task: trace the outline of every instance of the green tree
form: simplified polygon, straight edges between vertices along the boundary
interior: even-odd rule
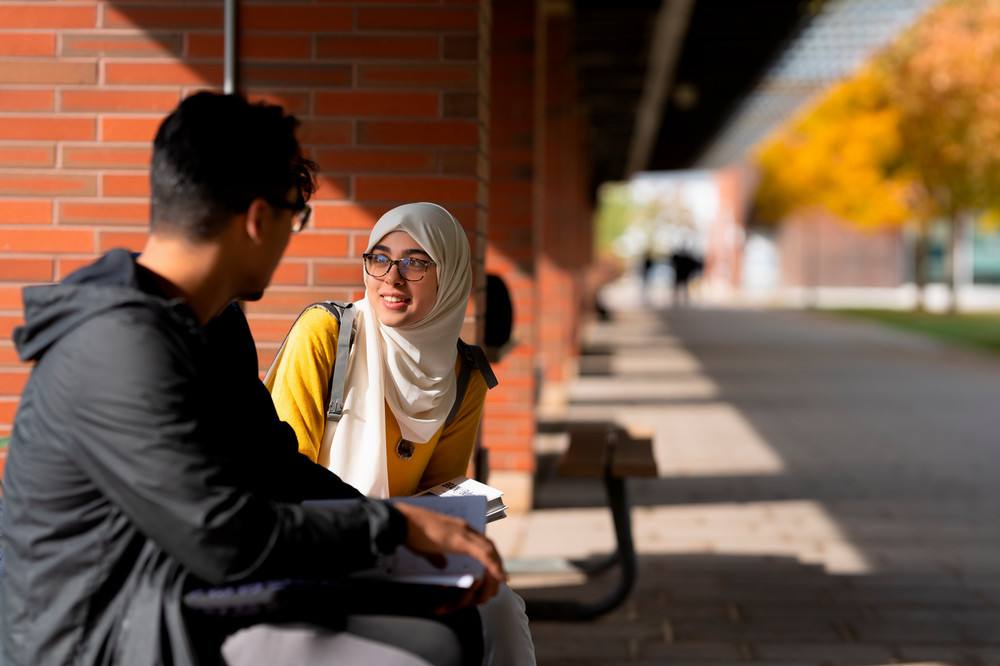
[[[595,256],[610,255],[614,240],[625,232],[635,214],[636,205],[632,198],[626,183],[606,183],[600,187],[598,203],[595,213]]]

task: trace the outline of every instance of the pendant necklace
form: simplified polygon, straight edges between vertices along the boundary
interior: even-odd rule
[[[398,457],[404,460],[409,460],[413,455],[415,448],[413,443],[405,439],[400,439],[396,446],[396,453]]]

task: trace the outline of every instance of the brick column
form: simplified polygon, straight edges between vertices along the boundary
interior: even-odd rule
[[[489,451],[491,484],[505,489],[507,503],[514,508],[525,508],[531,505],[532,476],[535,469],[533,442],[535,431],[534,409],[536,356],[535,329],[536,324],[533,231],[535,207],[536,107],[536,35],[537,21],[536,0],[505,0],[495,5],[492,43],[490,224],[486,262],[487,271],[502,277],[510,293],[514,317],[511,345],[495,368],[502,383],[489,393],[482,430],[483,443]]]
[[[727,298],[741,285],[741,267],[746,228],[749,171],[746,167],[735,166],[713,172],[720,203],[718,210],[710,226],[704,271],[705,287],[712,292]]]
[[[542,161],[542,214],[536,222],[537,344],[543,380],[542,398],[544,402],[561,400],[561,389],[573,371],[573,363],[579,351],[579,324],[584,291],[583,275],[592,255],[592,223],[590,206],[586,198],[588,183],[582,131],[583,121],[576,101],[570,18],[559,5],[545,17],[546,33],[546,64],[544,154]]]

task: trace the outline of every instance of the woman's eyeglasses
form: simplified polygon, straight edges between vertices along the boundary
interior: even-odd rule
[[[393,265],[396,265],[400,275],[404,280],[412,282],[420,281],[425,275],[429,267],[438,265],[435,262],[413,258],[391,259],[387,255],[373,253],[363,254],[365,271],[371,276],[377,278],[383,277],[389,272]]]

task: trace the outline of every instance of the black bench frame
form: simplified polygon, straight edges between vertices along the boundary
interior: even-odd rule
[[[613,589],[606,596],[590,602],[526,599],[526,611],[530,619],[563,620],[587,620],[596,618],[617,608],[630,594],[636,582],[638,567],[632,532],[630,495],[627,482],[631,476],[657,476],[651,438],[635,438],[624,428],[615,423],[566,423],[566,429],[570,436],[570,447],[561,459],[558,470],[559,475],[577,477],[601,477],[612,517],[616,540],[616,549],[594,561],[587,562],[571,561],[572,566],[590,577],[603,573],[618,564],[619,576]]]

